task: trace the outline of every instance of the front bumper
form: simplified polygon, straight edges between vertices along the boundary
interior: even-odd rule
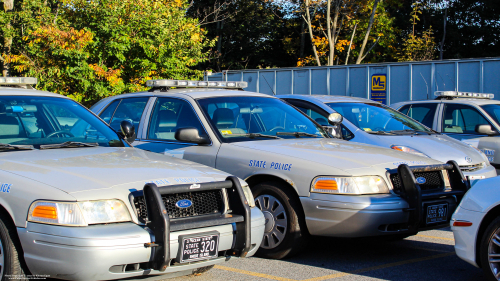
[[[47,275],[53,278],[72,280],[106,280],[145,275],[168,274],[172,277],[192,273],[194,269],[222,262],[232,257],[245,257],[255,254],[263,238],[265,220],[261,210],[250,207],[237,177],[229,176],[226,181],[204,183],[193,185],[181,185],[158,187],[150,182],[146,184],[141,194],[130,194],[131,202],[135,196],[141,196],[146,200],[147,214],[144,226],[131,223],[121,223],[83,227],[70,227],[56,226],[34,223],[28,223],[26,228],[18,228],[18,232],[23,249],[26,263],[32,274],[39,275]],[[224,212],[176,219],[171,219],[163,201],[162,195],[212,190],[225,189],[230,210]],[[215,233],[219,233],[219,248],[213,259],[194,262],[180,263],[179,235],[202,236]]]
[[[153,270],[148,267],[152,254],[152,248],[146,248],[144,244],[153,242],[151,234],[142,226],[132,223],[126,223],[80,227],[68,227],[29,223],[26,228],[18,228],[18,232],[23,249],[26,263],[32,274],[43,275],[48,275],[52,278],[71,280],[107,280],[146,275],[167,274],[171,276],[190,274],[194,269],[223,262],[229,259],[230,255],[227,251],[232,249],[236,234],[234,224],[230,224],[170,232],[170,258],[173,262],[165,271]],[[179,264],[175,262],[178,250],[178,236],[183,235],[208,232],[217,230],[220,234],[219,249],[219,258],[184,264]],[[260,245],[263,236],[265,220],[262,214],[258,208],[251,208],[251,247],[247,256],[253,255]]]
[[[336,195],[312,193],[309,197],[301,197],[301,202],[304,208],[308,230],[313,235],[340,237],[362,237],[401,234],[415,234],[419,231],[447,227],[454,211],[468,188],[468,183],[459,169],[455,162],[449,164],[421,167],[409,167],[403,163],[397,171],[402,179],[404,188],[400,195],[390,194],[368,195]],[[451,189],[441,192],[423,192],[415,181],[412,171],[419,171],[424,170],[432,170],[447,169],[450,176]],[[437,205],[443,203],[448,204],[447,221],[436,223],[426,223],[427,205]]]
[[[483,179],[497,176],[497,171],[494,166],[491,165],[476,171],[472,172],[463,172],[464,176],[466,176],[470,181],[472,186],[480,180]]]

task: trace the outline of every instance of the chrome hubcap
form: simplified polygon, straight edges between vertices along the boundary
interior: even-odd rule
[[[286,234],[287,226],[287,217],[285,209],[282,203],[274,197],[270,195],[261,195],[254,199],[256,205],[263,213],[266,221],[265,226],[264,238],[261,244],[261,247],[267,249],[272,249],[278,246],[284,239]]]
[[[498,228],[492,237],[489,242],[488,249],[488,259],[490,267],[494,275],[497,280],[500,280],[500,228]]]

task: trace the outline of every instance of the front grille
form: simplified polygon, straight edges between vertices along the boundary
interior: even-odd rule
[[[170,219],[183,218],[209,214],[222,213],[224,205],[223,200],[222,190],[211,190],[205,191],[170,194],[162,195],[162,199]],[[147,210],[144,197],[134,197],[134,204],[139,218],[145,221],[147,217]],[[176,206],[177,202],[186,198],[192,202],[192,206],[185,208],[180,208]]]
[[[478,163],[480,164],[470,165],[466,165],[460,166],[460,170],[463,172],[473,172],[482,169],[484,167],[484,163]]]
[[[441,171],[434,171],[432,172],[418,172],[414,173],[414,177],[417,178],[422,177],[426,179],[426,182],[423,184],[419,184],[421,190],[439,190],[444,188],[444,183]],[[398,173],[390,174],[390,178],[393,185],[393,189],[396,193],[400,193],[403,187],[402,182],[400,178]]]

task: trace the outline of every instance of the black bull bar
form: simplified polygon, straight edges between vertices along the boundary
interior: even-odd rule
[[[147,183],[142,192],[138,191],[131,195],[130,199],[133,206],[133,198],[137,196],[144,196],[147,210],[147,216],[146,225],[154,236],[154,241],[144,245],[152,248],[152,255],[150,261],[149,267],[155,270],[164,271],[171,265],[170,240],[170,232],[180,230],[228,224],[235,223],[236,226],[232,249],[226,251],[232,256],[245,257],[249,252],[251,245],[251,211],[243,190],[237,177],[229,176],[225,181],[191,184],[184,184],[158,187],[155,183]],[[228,201],[231,210],[231,214],[218,214],[171,220],[166,209],[162,199],[162,195],[170,194],[217,190],[226,189]]]
[[[465,194],[470,187],[470,182],[463,174],[458,165],[455,161],[449,161],[445,164],[443,164],[420,166],[409,166],[405,164],[400,164],[397,169],[389,170],[389,173],[398,173],[402,182],[402,186],[400,196],[407,201],[409,208],[405,209],[409,214],[408,227],[408,232],[413,233],[417,233],[423,219],[423,200],[429,200],[455,197],[458,205]],[[441,191],[423,192],[417,182],[413,173],[420,172],[442,171],[443,170],[447,170],[449,178],[450,189],[448,189]]]

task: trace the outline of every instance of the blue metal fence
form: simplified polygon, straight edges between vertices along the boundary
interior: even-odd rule
[[[434,98],[434,91],[454,90],[472,92],[491,93],[495,94],[495,99],[500,100],[500,58],[486,58],[482,59],[474,59],[452,60],[416,62],[369,64],[338,66],[304,67],[268,69],[238,70],[231,70],[205,75],[205,80],[212,81],[248,81],[249,87],[245,90],[269,94],[298,94],[309,95],[313,94],[328,95],[344,95],[357,97],[370,98],[372,81],[371,77],[375,74],[385,74],[386,84],[387,104],[408,100],[422,100]]]

